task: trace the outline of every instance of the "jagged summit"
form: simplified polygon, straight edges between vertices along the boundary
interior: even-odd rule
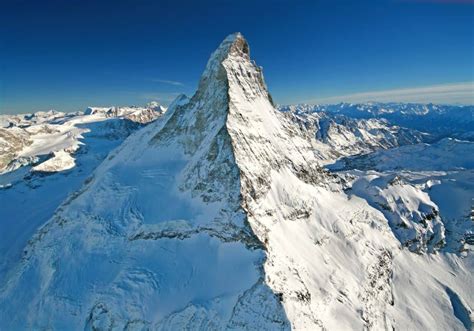
[[[249,46],[247,41],[244,37],[240,32],[236,32],[226,37],[222,43],[221,46],[227,46],[228,48],[228,53],[231,54],[238,55],[246,57],[250,57],[250,51]]]
[[[249,47],[247,42],[243,36],[238,32],[230,35],[225,38],[218,47],[211,55],[209,59],[205,70],[201,78],[208,78],[214,74],[218,74],[221,69],[221,65],[224,60],[231,55],[240,56],[249,59]]]
[[[236,32],[227,36],[221,43],[217,49],[213,53],[210,58],[210,60],[216,57],[221,61],[226,57],[230,55],[241,56],[241,57],[250,58],[250,51],[249,46],[247,41],[244,37],[240,32]]]
[[[206,89],[210,88],[213,95],[220,88],[228,89],[230,80],[234,81],[245,90],[245,95],[250,98],[254,98],[259,95],[269,99],[273,105],[273,102],[263,78],[262,68],[257,66],[250,58],[250,50],[247,42],[241,33],[237,32],[226,37],[215,51],[211,55],[200,81],[197,95],[200,99]]]

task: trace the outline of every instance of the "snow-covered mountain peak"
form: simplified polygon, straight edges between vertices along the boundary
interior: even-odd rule
[[[248,57],[250,56],[250,52],[248,43],[241,33],[239,32],[238,32],[228,35],[221,44],[220,48],[226,51],[230,54],[236,54],[241,56]]]
[[[339,156],[397,145],[404,133],[381,120],[351,121],[342,116],[277,111],[266,88],[261,69],[250,58],[248,44],[240,33],[227,36],[210,58],[196,93],[191,99],[180,94],[161,118],[127,138],[121,146],[110,153],[79,190],[62,203],[52,218],[31,237],[19,263],[0,279],[0,303],[0,325],[12,330],[25,325],[31,329],[67,329],[71,325],[84,330],[121,329],[144,329],[161,330],[188,329],[329,330],[358,329],[377,330],[408,329],[413,325],[420,329],[459,329],[460,317],[469,319],[472,281],[470,271],[456,255],[445,257],[442,250],[448,237],[440,215],[442,211],[421,187],[412,185],[406,177],[354,170],[340,174],[323,169],[321,164]],[[122,108],[103,109],[106,114],[121,114]],[[450,306],[460,308],[453,315],[445,313]]]
[[[234,33],[225,38],[218,48],[212,54],[203,73],[196,96],[200,99],[208,88],[213,96],[219,89],[218,85],[227,90],[229,80],[235,80],[246,92],[246,97],[254,98],[260,94],[271,99],[263,78],[262,69],[255,64],[250,58],[250,52],[248,44],[244,37],[239,33]]]
[[[214,78],[220,78],[221,81],[224,77],[224,73],[221,63],[232,53],[244,55],[244,53],[238,51],[239,49],[238,45],[246,44],[245,39],[240,35],[232,34],[223,40],[219,46],[211,55],[208,61],[204,72],[203,72],[199,86],[199,89],[201,89],[208,84],[205,84],[210,80]]]
[[[217,49],[213,52],[208,62],[208,66],[205,70],[209,69],[209,64],[216,62],[222,62],[226,58],[231,55],[244,57],[249,59],[250,52],[248,43],[241,33],[237,32],[227,36],[221,43]]]

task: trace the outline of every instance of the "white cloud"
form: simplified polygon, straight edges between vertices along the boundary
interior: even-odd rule
[[[184,86],[184,84],[178,81],[169,80],[159,79],[152,79],[153,82],[167,84],[175,86]]]
[[[138,94],[141,99],[156,101],[158,100],[166,103],[167,102],[173,101],[180,93],[176,92],[167,93],[167,92],[162,93],[158,92],[143,92]]]
[[[474,82],[465,82],[463,83],[458,83],[446,84],[412,88],[396,89],[380,91],[374,91],[350,94],[338,96],[326,97],[318,98],[306,101],[308,103],[337,103],[342,102],[359,103],[372,101],[385,102],[403,102],[426,103],[463,104],[474,104]]]

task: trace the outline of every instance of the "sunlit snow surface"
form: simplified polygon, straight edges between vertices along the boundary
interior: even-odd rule
[[[139,128],[141,124],[127,119],[126,115],[149,112],[145,109],[126,108],[122,116],[107,117],[104,113],[88,114],[67,114],[55,112],[38,113],[31,116],[3,116],[4,121],[17,124],[4,130],[3,132],[13,131],[17,137],[20,134],[26,135],[30,141],[21,148],[12,150],[10,164],[5,166],[0,177],[0,199],[1,203],[0,214],[2,238],[0,242],[0,252],[3,258],[0,262],[0,281],[5,276],[5,272],[11,268],[11,263],[18,260],[27,242],[41,225],[51,218],[57,207],[72,193],[80,188],[85,180],[104,159],[110,151],[119,146],[128,135]],[[148,120],[153,120],[161,114],[149,113]]]
[[[83,145],[73,154],[74,167],[64,152],[57,151],[47,160],[20,159],[16,170],[0,175],[2,204],[1,231],[9,235],[0,248],[7,258],[2,265],[0,281],[0,329],[114,330],[253,329],[339,330],[358,329],[385,330],[463,330],[472,328],[473,264],[469,235],[473,230],[468,208],[473,192],[473,143],[454,139],[435,140],[436,133],[406,129],[382,119],[355,119],[343,115],[291,109],[276,110],[263,80],[261,69],[250,60],[248,45],[239,33],[227,37],[210,59],[193,98],[179,97],[162,117],[126,138],[104,139],[102,126],[111,120],[94,123],[99,129],[81,133]],[[122,116],[119,110],[92,108],[83,116]],[[32,169],[28,162],[36,162],[42,171]],[[57,145],[68,138],[56,136]],[[26,144],[20,136],[15,146]],[[44,169],[60,168],[52,174]]]

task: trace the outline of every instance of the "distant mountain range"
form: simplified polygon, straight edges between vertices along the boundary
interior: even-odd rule
[[[337,115],[343,115],[353,119],[386,119],[390,124],[413,129],[433,135],[432,139],[438,139],[441,137],[453,137],[474,141],[474,105],[466,106],[426,104],[386,103],[375,103],[357,104],[341,103],[332,105],[312,105],[304,104],[285,106],[280,106],[279,110],[306,114],[310,113],[321,112]]]

